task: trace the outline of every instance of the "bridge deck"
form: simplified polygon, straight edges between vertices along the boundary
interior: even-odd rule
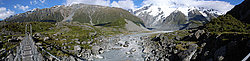
[[[20,43],[21,45],[20,46],[21,50],[20,48],[21,54],[19,54],[23,57],[22,58],[21,57],[22,61],[38,61],[35,59],[39,57],[37,57],[38,55],[37,48],[36,48],[32,39],[30,36],[26,36],[25,39],[26,40],[24,40]]]
[[[27,32],[27,26],[26,24],[25,33],[26,31],[26,35],[24,39],[24,40],[21,41],[20,45],[17,49],[17,55],[15,59],[15,61],[21,61],[19,60],[26,61],[42,61],[40,60],[39,59],[38,54],[39,54],[37,50],[37,46],[36,48],[35,43],[33,40],[30,33],[29,35]]]

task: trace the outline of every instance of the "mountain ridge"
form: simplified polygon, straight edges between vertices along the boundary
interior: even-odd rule
[[[77,21],[83,23],[89,23],[92,25],[102,24],[115,21],[121,18],[123,18],[131,21],[137,24],[142,24],[143,26],[143,23],[141,23],[141,20],[135,16],[130,14],[129,12],[123,9],[119,8],[103,6],[95,5],[79,4],[75,4],[73,5],[68,6],[62,5],[58,5],[50,8],[38,9],[33,9],[32,11],[28,11],[24,13],[19,13],[21,14],[14,15],[8,18],[4,19],[4,21],[22,22],[33,21],[44,21],[49,20],[57,22],[66,21],[66,22],[71,21]]]
[[[177,12],[184,14],[185,15],[180,18],[186,18],[181,20],[184,22],[188,22],[187,23],[177,24],[180,25],[184,25],[182,24],[189,25],[191,24],[187,24],[194,20],[203,24],[209,21],[213,18],[215,18],[219,15],[222,15],[222,12],[220,12],[217,10],[213,9],[209,9],[202,7],[188,6],[182,5],[179,7],[171,7],[159,6],[153,4],[147,5],[146,5],[138,9],[134,10],[129,10],[133,12],[130,12],[142,19],[144,23],[147,28],[155,28],[155,30],[168,30],[172,28],[170,27],[172,26],[167,26],[164,24],[168,23],[168,25],[174,24],[176,23],[170,23],[166,22],[169,21],[171,19],[177,19],[181,17],[169,17],[172,13]],[[176,29],[171,29],[173,30],[179,30],[191,28],[195,28],[194,27],[186,26],[176,26],[175,25]],[[184,27],[186,28],[183,28]],[[163,28],[165,29],[162,29]]]
[[[247,8],[250,6],[249,2],[250,4],[250,1],[248,0],[244,0],[241,4],[237,5],[232,9],[228,12],[226,13],[232,15],[234,17],[239,20],[241,20],[241,21],[249,24],[250,23],[249,19],[250,21],[249,15],[250,17],[250,8]]]

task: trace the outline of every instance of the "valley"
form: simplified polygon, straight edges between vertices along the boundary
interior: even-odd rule
[[[214,1],[217,3],[226,3],[225,8],[207,7],[213,3],[206,5],[202,5],[178,3],[178,1],[166,0],[165,4],[158,4],[154,2],[151,4],[144,4],[143,6],[133,9],[127,9],[116,7],[78,3],[69,5],[57,5],[52,7],[39,9],[39,8],[34,9],[7,17],[0,21],[0,61],[242,61],[249,61],[250,47],[250,32],[249,15],[250,9],[246,9],[250,4],[249,0],[245,0],[240,4],[235,6],[223,1]],[[203,1],[197,1],[201,3],[208,2],[215,2],[213,1]],[[148,3],[147,1],[142,3]],[[234,7],[229,9],[228,7]]]

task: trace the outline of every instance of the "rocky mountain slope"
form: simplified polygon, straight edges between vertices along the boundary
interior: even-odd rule
[[[164,8],[151,5],[148,6],[132,12],[144,20],[142,21],[135,19],[138,19],[127,11],[118,8],[114,8],[92,5],[77,4],[70,6],[56,6],[51,8],[41,9],[36,9],[32,11],[16,15],[8,18],[4,21],[0,23],[0,54],[0,60],[12,60],[15,55],[15,47],[23,38],[25,31],[25,24],[31,24],[34,32],[32,36],[35,41],[37,46],[43,47],[45,51],[49,52],[56,57],[63,61],[79,61],[83,60],[106,61],[124,61],[128,60],[135,61],[241,61],[250,51],[250,25],[243,23],[235,18],[231,15],[216,16],[221,14],[213,9],[207,9],[200,7],[196,7],[172,8],[168,11]],[[155,30],[177,30],[179,31],[153,31],[131,32],[123,29],[128,28],[131,30],[138,31],[139,25],[144,22],[147,28]],[[50,55],[44,54],[42,58],[46,61],[51,61],[55,60]],[[181,29],[187,29],[189,28],[194,28],[187,30],[179,30]],[[42,53],[43,53],[41,49],[37,49]],[[218,18],[210,19],[213,17],[217,17]],[[34,21],[41,21],[39,22],[32,22]]]
[[[201,26],[201,25],[206,23],[211,20],[211,19],[216,17],[219,15],[226,14],[215,9],[202,7],[196,6],[191,6],[180,4],[174,3],[176,4],[172,4],[169,6],[161,6],[154,4],[146,5],[138,9],[134,10],[131,12],[137,16],[142,19],[146,27],[149,28],[157,30],[179,30],[191,28],[197,27],[198,26],[193,26],[194,24],[197,25]]]
[[[127,11],[120,8],[111,7],[95,5],[77,4],[72,4],[74,5],[66,6],[62,5],[56,6],[50,8],[40,9],[34,9],[31,11],[15,15],[5,19],[4,21],[17,22],[28,22],[32,21],[49,22],[72,22],[89,23],[90,25],[103,26],[121,26],[121,28],[125,27],[126,23],[125,19],[134,23],[138,25],[136,26],[143,27],[143,25],[142,20],[133,15]]]
[[[250,3],[249,5],[250,1],[249,0],[245,0],[240,4],[235,6],[232,10],[227,13],[228,14],[232,15],[233,16],[237,19],[242,21],[242,22],[250,24],[248,23],[250,23],[249,19],[250,21],[249,15],[250,17],[250,7],[249,9]]]
[[[92,5],[78,4],[68,6],[55,6],[50,8],[40,9],[34,9],[34,10],[12,16],[0,22],[0,56],[1,60],[12,60],[16,56],[16,52],[10,52],[15,50],[18,45],[21,40],[22,42],[25,31],[25,24],[32,25],[33,37],[34,41],[35,41],[37,46],[44,48],[44,50],[57,57],[61,60],[69,60],[67,61],[76,60],[87,60],[96,55],[92,52],[92,47],[103,42],[99,41],[104,38],[111,37],[118,34],[125,34],[130,31],[140,31],[144,30],[142,21],[138,18],[127,11],[120,8],[108,7],[104,6]],[[50,55],[45,55],[39,58],[44,58],[43,60],[53,61]],[[43,53],[42,49],[37,49],[41,52],[38,53]]]
[[[247,60],[250,50],[249,51],[250,45],[249,47],[250,41],[249,42],[250,37],[250,28],[249,24],[244,23],[244,21],[237,20],[237,19],[232,16],[234,15],[229,15],[230,13],[234,13],[234,10],[232,10],[226,15],[222,15],[215,18],[210,21],[203,26],[194,29],[188,30],[181,30],[169,33],[161,34],[159,34],[151,39],[150,41],[146,41],[147,47],[145,49],[149,50],[149,56],[145,58],[148,60],[154,60],[156,61],[161,60],[180,61],[232,61],[238,61],[242,60],[245,61],[249,61],[249,57]],[[239,5],[246,4],[250,4],[245,2]],[[239,6],[234,7],[238,9]],[[246,10],[245,12],[241,11],[242,13],[246,13]],[[235,11],[236,14],[239,11]],[[246,60],[242,59],[246,58]]]
[[[146,48],[149,54],[149,56],[145,58],[148,60],[156,60],[154,61],[161,60],[180,61],[202,61],[206,60],[217,61],[231,61],[231,60],[235,61],[239,61],[246,57],[249,52],[250,52],[249,49],[250,48],[249,43],[249,33],[239,33],[237,32],[233,33],[225,32],[218,34],[213,33],[202,30],[191,30],[185,31],[181,30],[183,31],[178,31],[164,34],[160,34],[151,39],[151,41],[146,41],[145,43],[147,47]]]

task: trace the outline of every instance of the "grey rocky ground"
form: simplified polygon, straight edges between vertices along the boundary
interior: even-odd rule
[[[150,37],[152,34],[163,33],[172,32],[170,31],[156,31],[158,32],[142,33],[135,34],[129,35],[120,35],[105,39],[103,39],[103,41],[101,45],[99,45],[95,46],[93,50],[97,50],[96,51],[92,51],[92,52],[96,52],[96,54],[93,59],[95,61],[144,61],[146,56],[148,55],[144,52],[142,51],[145,51],[144,44],[144,42],[150,39],[149,35]]]
[[[56,56],[59,58],[63,61],[78,61],[85,60],[85,59],[89,61],[191,61],[210,60],[214,61],[233,60],[239,60],[244,59],[241,57],[245,57],[248,53],[249,43],[249,34],[238,35],[236,34],[227,33],[218,35],[214,35],[203,30],[184,30],[180,31],[167,31],[145,32],[137,32],[126,34],[122,34],[114,36],[108,37],[102,37],[98,39],[97,39],[100,43],[91,44],[92,48],[90,49],[86,49],[82,48],[77,45],[73,46],[69,46],[61,47],[62,51],[69,52],[74,52],[75,54],[67,56],[62,56],[64,57]],[[45,60],[51,61],[56,60],[50,56],[45,56],[43,57],[47,59]],[[46,50],[50,50],[58,47],[53,47],[49,45],[46,45]],[[90,42],[84,42],[74,41],[76,42],[75,43],[79,44],[92,43]],[[219,41],[226,38],[231,38],[227,40],[230,40],[228,41]],[[73,50],[67,50],[64,48],[73,48]],[[68,43],[63,43],[64,45],[67,44],[74,43],[75,42],[70,42]],[[48,37],[44,37],[44,39],[51,39]],[[247,39],[240,40],[240,37],[241,38],[245,38]],[[233,41],[235,40],[239,40],[240,41]],[[237,57],[235,56],[233,55],[237,55]],[[39,45],[39,43],[36,44]],[[8,56],[11,57],[11,55]]]

